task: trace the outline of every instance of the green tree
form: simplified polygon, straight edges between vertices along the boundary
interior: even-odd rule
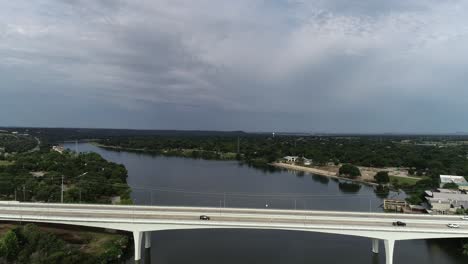
[[[458,189],[459,186],[455,183],[447,183],[443,185],[443,188],[448,189]]]
[[[350,164],[346,164],[342,166],[341,166],[339,170],[340,177],[341,176],[346,176],[352,178],[356,178],[362,175],[358,167],[354,166]]]
[[[18,239],[15,232],[14,232],[10,230],[4,236],[1,243],[2,244],[2,248],[3,254],[6,258],[7,260],[12,261],[15,259],[19,251],[19,246]]]
[[[468,243],[467,243],[463,245],[463,251],[462,251],[464,255],[467,255],[468,257]]]
[[[380,184],[384,184],[389,183],[390,179],[390,178],[387,171],[379,171],[374,177],[375,180]]]

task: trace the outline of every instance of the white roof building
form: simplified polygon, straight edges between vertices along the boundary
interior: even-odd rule
[[[454,183],[460,185],[464,185],[468,184],[468,183],[464,177],[462,176],[444,175],[440,175],[440,187],[442,187],[447,183]]]
[[[298,159],[300,158],[297,156],[285,156],[284,159],[289,162],[296,162],[297,158]]]

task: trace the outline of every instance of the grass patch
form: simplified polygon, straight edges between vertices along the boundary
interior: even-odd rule
[[[422,179],[418,179],[402,177],[393,176],[389,175],[391,184],[392,183],[396,183],[395,182],[399,185],[406,186],[412,186],[416,184],[416,183]]]
[[[11,161],[1,160],[0,161],[0,166],[9,166],[14,164],[15,163]]]

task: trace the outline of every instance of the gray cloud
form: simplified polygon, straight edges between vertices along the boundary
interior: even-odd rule
[[[466,49],[468,42],[468,4],[459,0],[444,1],[401,0],[393,1],[323,1],[281,0],[277,1],[243,0],[234,1],[142,0],[129,1],[119,0],[45,0],[32,3],[25,1],[5,1],[0,12],[0,100],[0,118],[7,125],[28,125],[33,124],[75,126],[73,122],[88,126],[202,129],[286,130],[352,132],[416,131],[441,130],[437,123],[443,121],[445,131],[468,130],[468,125],[459,122],[468,99],[468,90],[463,86],[468,80],[464,70],[468,61]],[[41,114],[20,111],[25,100],[31,108],[37,107]],[[60,117],[53,119],[44,117],[56,111],[52,107],[63,107]],[[5,113],[12,110],[19,111],[15,120]],[[56,101],[74,101],[63,106]]]

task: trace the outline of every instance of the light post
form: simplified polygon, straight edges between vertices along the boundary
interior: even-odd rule
[[[64,195],[64,177],[62,174],[61,179],[61,202],[63,205]]]

